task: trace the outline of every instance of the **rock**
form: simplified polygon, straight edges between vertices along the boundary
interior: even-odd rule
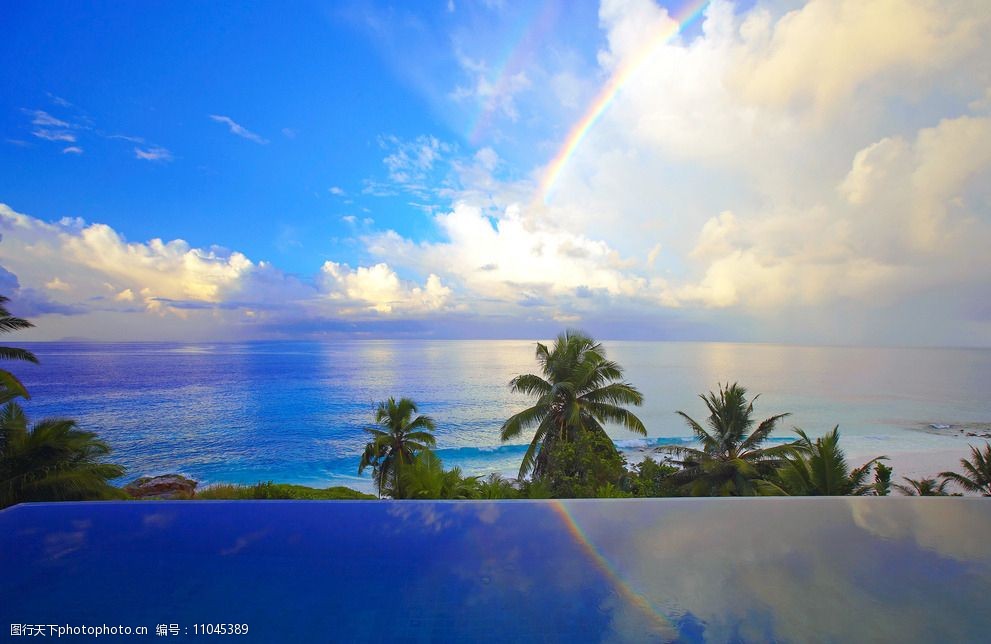
[[[151,477],[141,477],[123,487],[124,492],[135,499],[190,499],[193,495],[198,482],[178,474],[169,474]]]

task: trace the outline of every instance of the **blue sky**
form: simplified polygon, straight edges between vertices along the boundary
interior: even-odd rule
[[[467,2],[430,3],[148,3],[8,2],[3,5],[0,80],[0,284],[39,325],[32,338],[199,339],[338,336],[533,337],[575,324],[603,336],[824,343],[991,344],[987,290],[991,269],[982,249],[988,234],[991,82],[987,13],[977,1],[942,9],[920,1],[712,2],[677,35],[656,44],[696,2]],[[566,163],[550,199],[539,190],[550,164],[596,97],[632,61],[641,61]]]
[[[598,36],[595,4],[577,4],[564,11],[563,3],[510,5],[496,11],[468,3],[451,13],[444,3],[204,3],[28,3],[5,4],[6,22],[17,35],[1,43],[3,58],[19,62],[3,71],[4,91],[0,124],[8,141],[2,167],[4,200],[42,218],[78,216],[108,224],[132,240],[183,238],[194,246],[223,245],[303,274],[326,259],[358,262],[361,251],[342,241],[353,232],[342,216],[369,217],[403,235],[430,236],[432,228],[406,195],[372,196],[365,192],[369,184],[389,182],[383,159],[394,150],[390,140],[432,136],[465,153],[498,141],[500,151],[519,168],[530,169],[548,155],[528,147],[535,132],[547,127],[541,120],[504,129],[498,117],[477,142],[467,140],[479,103],[450,98],[458,85],[471,82],[452,50],[495,63],[540,11],[552,16],[534,55],[555,50],[573,36],[588,41],[589,47],[564,53],[593,60]],[[41,110],[67,123],[83,154],[61,154],[65,141],[46,142],[33,136],[32,111]],[[227,116],[257,138],[237,136],[210,115]],[[136,158],[135,150],[167,149],[168,159],[156,162]],[[548,146],[565,133],[566,121],[546,132]],[[31,146],[11,147],[10,140],[29,142]]]

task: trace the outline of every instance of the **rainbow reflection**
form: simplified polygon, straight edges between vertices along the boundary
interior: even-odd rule
[[[671,623],[646,597],[632,589],[630,586],[593,544],[583,530],[571,515],[565,504],[558,500],[550,500],[549,504],[562,519],[567,529],[571,533],[590,559],[609,581],[621,598],[641,611],[650,621],[658,635],[668,638],[677,638],[677,631]]]
[[[587,109],[581,119],[573,126],[559,151],[549,165],[540,184],[538,193],[546,205],[554,186],[567,163],[588,133],[612,103],[622,88],[634,78],[636,74],[658,48],[682,31],[689,24],[701,16],[710,0],[691,0],[685,4],[678,14],[664,20],[654,37],[621,64]]]

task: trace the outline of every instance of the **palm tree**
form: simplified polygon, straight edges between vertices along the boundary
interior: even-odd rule
[[[918,480],[905,477],[904,478],[908,485],[896,484],[892,485],[906,496],[951,496],[945,489],[951,480],[945,479],[941,482],[937,483],[936,479],[932,478],[925,478]]]
[[[0,404],[7,402],[17,397],[31,398],[26,389],[20,381],[10,372],[0,369]],[[11,315],[3,304],[9,302],[9,298],[0,295],[0,334],[33,327],[31,322]],[[28,361],[37,364],[38,360],[33,353],[24,349],[8,347],[0,347],[0,359]]]
[[[532,472],[535,478],[539,478],[546,468],[550,448],[557,442],[574,442],[584,432],[606,436],[604,424],[610,422],[617,423],[638,434],[646,436],[646,430],[641,420],[623,406],[642,404],[643,396],[634,386],[622,380],[622,369],[616,362],[606,359],[602,345],[580,331],[568,330],[558,336],[550,349],[542,343],[537,343],[536,354],[543,375],[523,374],[511,379],[511,391],[537,398],[534,405],[510,417],[501,427],[501,438],[503,442],[516,438],[525,431],[535,427],[534,434],[520,467],[518,478],[522,479]]]
[[[427,416],[413,416],[417,411],[417,404],[409,398],[403,398],[398,401],[391,397],[386,401],[378,403],[375,419],[380,428],[365,428],[366,432],[373,438],[366,446],[359,465],[359,475],[370,465],[373,469],[373,475],[380,495],[389,490],[394,498],[402,498],[403,490],[402,481],[399,472],[405,466],[413,462],[417,455],[435,446],[436,442],[435,438],[431,433],[435,428],[434,420]]]
[[[508,499],[517,498],[520,492],[511,480],[505,479],[500,473],[492,473],[487,477],[479,481],[479,489],[478,498],[483,499]]]
[[[774,478],[776,482],[762,481],[757,486],[763,494],[785,494],[797,496],[819,496],[872,495],[878,492],[875,482],[868,481],[872,467],[880,465],[885,456],[877,457],[850,471],[844,452],[839,446],[839,434],[837,425],[832,431],[813,441],[803,430],[795,428],[800,440],[791,445],[791,454],[778,469]]]
[[[393,498],[422,499],[470,499],[477,498],[480,491],[477,477],[464,477],[460,467],[455,467],[450,470],[444,470],[441,460],[436,454],[428,450],[420,453],[413,462],[399,473],[399,477],[402,481],[402,490],[400,495],[393,494]]]
[[[773,416],[763,421],[754,430],[753,404],[759,396],[747,401],[745,388],[735,383],[727,386],[720,385],[719,393],[699,394],[711,414],[706,420],[709,430],[682,411],[676,412],[684,418],[701,444],[701,449],[672,445],[662,446],[661,450],[682,456],[682,471],[674,476],[685,482],[682,488],[696,496],[754,495],[756,491],[752,479],[770,475],[780,462],[781,457],[789,452],[792,444],[761,448],[762,444],[775,428],[778,421],[788,416],[788,413]]]
[[[95,433],[79,430],[75,421],[63,419],[45,419],[30,426],[22,408],[13,401],[0,408],[0,508],[26,501],[84,500],[122,497],[122,493],[107,482],[124,474],[125,469],[118,465],[100,462],[110,451],[109,445],[97,438]]]
[[[953,481],[968,491],[980,493],[984,496],[991,496],[991,443],[985,443],[983,451],[971,445],[972,460],[961,459],[960,463],[966,474],[961,474],[953,472],[942,472],[939,476],[949,481]]]

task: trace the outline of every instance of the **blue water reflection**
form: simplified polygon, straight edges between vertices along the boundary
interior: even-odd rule
[[[692,499],[518,502],[153,502],[22,505],[0,512],[0,623],[145,625],[170,624],[248,623],[251,631],[238,641],[900,641],[984,641],[991,622],[985,603],[991,589],[991,505],[982,499]]]

